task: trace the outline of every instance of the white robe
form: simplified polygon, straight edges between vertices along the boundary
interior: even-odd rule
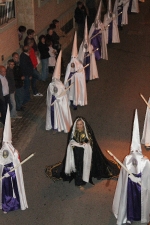
[[[129,0],[119,0],[121,1],[117,0],[116,0],[114,5],[114,9],[113,13],[115,14],[116,18],[118,18],[118,8],[121,4],[123,4],[122,19],[121,24],[123,25],[127,25],[128,23],[128,14]],[[117,25],[118,23],[118,19],[117,20]]]
[[[63,84],[60,80],[55,80],[55,81],[49,84],[47,91],[47,105],[46,124],[46,130],[48,130],[52,129],[51,114],[51,105],[52,95],[55,95],[56,99],[53,106],[54,106],[54,129],[57,129],[59,133],[60,132],[63,131],[66,133],[68,133],[69,132],[72,125],[72,119],[69,106],[67,92],[65,92],[65,88]],[[58,91],[56,94],[53,92],[53,88],[55,85],[58,89]],[[62,96],[59,95],[63,94],[62,95]]]
[[[141,141],[141,143],[145,145],[146,146],[150,146],[150,111],[149,107],[147,107],[145,119],[144,124],[143,133]],[[148,103],[150,104],[150,98]]]
[[[120,43],[119,33],[118,29],[117,20],[114,13],[113,15],[112,13],[112,17],[109,17],[107,12],[104,16],[104,20],[103,23],[106,28],[106,38],[107,36],[106,41],[107,39],[106,43],[108,44],[108,34],[109,26],[108,26],[111,22],[112,20],[112,43]]]
[[[95,27],[95,24],[93,23],[90,29],[89,33],[89,37],[91,40],[93,32],[96,30],[101,30],[102,34],[102,39],[101,48],[101,52],[100,52],[102,60],[103,59],[108,60],[107,45],[107,40],[106,31],[104,27],[103,23],[99,22],[98,25],[98,27]],[[100,51],[99,49],[98,51]]]
[[[93,47],[89,42],[88,47],[88,52],[90,55],[90,79],[88,80],[92,80],[98,78],[99,78],[98,73],[96,61],[95,59],[95,55],[93,51],[92,52],[93,48]],[[84,47],[84,43],[82,42],[80,46],[79,51],[78,57],[79,61],[83,64],[84,62],[85,52]]]
[[[3,172],[4,165],[8,164],[12,162],[14,167],[16,167],[19,163],[20,165],[20,160],[18,158],[18,153],[11,144],[7,143],[4,143],[0,151],[0,176],[2,176],[2,172]],[[15,173],[17,182],[17,186],[19,195],[20,203],[21,210],[26,210],[24,209],[28,208],[26,197],[24,185],[23,175],[22,170],[22,166],[19,166],[16,170],[15,168]],[[2,179],[0,182],[0,209],[2,209]],[[3,150],[7,150],[9,151],[9,155],[7,159],[3,158],[2,154]],[[6,179],[8,178],[3,178]]]
[[[75,165],[74,155],[73,150],[73,146],[75,146],[79,147],[84,148],[83,165],[83,173],[82,177],[83,181],[88,182],[89,182],[90,173],[91,167],[92,153],[92,149],[89,143],[86,143],[82,145],[73,140],[71,140],[68,145],[67,150],[66,160],[65,169],[65,173],[70,175],[72,171],[73,172],[76,172]]]
[[[138,0],[133,0],[132,3],[131,8],[131,12],[135,13],[139,13],[139,4]],[[130,0],[130,1],[131,1],[132,0]]]
[[[56,54],[53,52],[57,50],[53,49],[54,48],[50,46],[49,48],[49,52],[50,58],[49,56],[48,66],[55,67],[56,63]]]
[[[72,100],[74,105],[76,106],[78,105],[82,106],[87,105],[87,92],[86,85],[85,74],[83,66],[79,61],[77,58],[73,58],[72,56],[70,63],[68,64],[65,76],[64,84],[66,88],[69,86],[69,82],[67,81],[69,77],[71,70],[71,63],[74,63],[75,65],[75,71],[79,71],[74,74],[76,75],[73,75],[71,80],[70,80],[72,85],[68,92],[68,96],[69,100]]]
[[[150,205],[150,163],[148,159],[141,154],[139,154],[137,158],[138,164],[138,165],[135,172],[135,170],[134,166],[132,164],[132,154],[126,156],[123,163],[126,168],[132,173],[136,173],[137,174],[141,172],[141,223],[149,223]],[[127,192],[128,174],[125,169],[121,168],[117,185],[114,197],[112,210],[114,214],[117,219],[117,225],[121,225],[127,222]]]

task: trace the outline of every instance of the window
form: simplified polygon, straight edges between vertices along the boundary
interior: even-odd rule
[[[9,22],[10,19],[15,18],[15,5],[14,0],[9,1],[11,0],[7,1],[3,1],[1,4],[0,2],[0,26],[4,24]]]

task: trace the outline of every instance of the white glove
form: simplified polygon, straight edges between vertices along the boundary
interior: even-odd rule
[[[11,176],[7,173],[3,176],[7,178]]]
[[[134,176],[129,175],[129,177],[131,180],[132,181],[136,183],[139,183],[137,182],[141,183],[141,178],[140,177],[136,177],[133,175]]]

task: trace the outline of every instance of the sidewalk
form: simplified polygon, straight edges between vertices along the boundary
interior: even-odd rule
[[[43,94],[43,97],[34,97],[32,93],[32,91],[30,91],[31,95],[31,100],[26,105],[25,111],[21,112],[18,112],[18,115],[23,117],[19,119],[12,120],[12,127],[13,125],[12,134],[12,142],[13,146],[17,149],[18,149],[21,154],[28,145],[32,139],[35,134],[37,130],[41,125],[45,123],[46,113],[46,100],[47,88],[50,82],[51,82],[52,74],[50,74],[48,80],[45,82],[41,81],[37,81],[37,83],[38,91]],[[62,52],[65,65],[65,69],[70,59],[70,54],[72,46],[72,44],[71,44]],[[1,126],[0,131],[0,139],[2,140],[3,129]],[[65,78],[61,78],[63,82],[63,80]]]

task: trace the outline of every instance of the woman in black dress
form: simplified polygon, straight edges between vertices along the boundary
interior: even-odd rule
[[[84,185],[88,182],[93,184],[92,179],[93,177],[99,180],[103,178],[110,179],[118,176],[120,170],[118,165],[114,162],[107,159],[103,154],[97,142],[92,129],[86,120],[82,117],[77,117],[70,132],[68,142],[67,151],[63,162],[56,165],[47,167],[46,170],[46,175],[52,178],[56,178],[57,179],[62,178],[65,182],[67,179],[70,183],[74,178],[76,186],[80,186]]]

